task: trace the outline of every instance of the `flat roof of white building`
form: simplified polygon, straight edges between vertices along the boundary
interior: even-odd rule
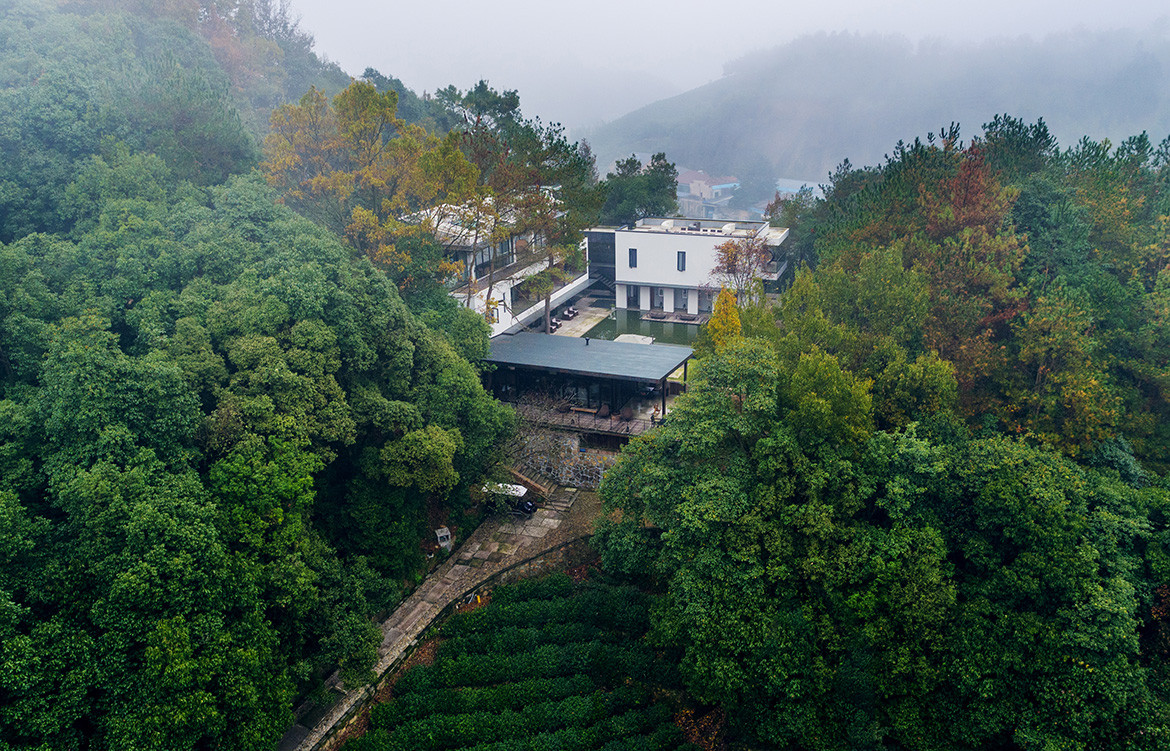
[[[732,221],[712,219],[650,217],[638,220],[633,226],[617,228],[615,232],[649,233],[694,236],[711,236],[727,238],[742,238],[763,236],[769,245],[779,245],[787,236],[789,228],[771,227],[768,222],[747,220]]]

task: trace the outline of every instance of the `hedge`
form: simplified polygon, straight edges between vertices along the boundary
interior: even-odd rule
[[[541,677],[550,678],[584,673],[593,677],[598,685],[609,686],[621,681],[627,675],[637,680],[646,681],[652,676],[653,655],[643,644],[613,645],[595,641],[560,645],[545,645],[529,652],[510,655],[475,655],[436,662],[432,668],[435,673],[434,685],[447,687],[468,686],[483,686]]]
[[[445,658],[457,657],[474,654],[511,653],[533,649],[544,644],[563,644],[592,641],[603,635],[596,625],[581,623],[549,623],[540,628],[507,627],[496,631],[473,633],[444,641],[439,647],[438,656]]]
[[[594,692],[596,688],[593,680],[585,674],[556,678],[541,678],[486,688],[443,689],[427,692],[410,693],[374,707],[371,712],[371,723],[376,727],[392,728],[400,723],[433,715],[449,715],[481,711],[494,712],[519,709],[535,702],[553,701]]]
[[[595,583],[576,586],[563,574],[496,588],[490,606],[453,616],[440,632],[445,636],[432,666],[414,666],[395,683],[392,701],[371,709],[371,732],[347,745],[347,751],[436,751],[456,748],[491,751],[675,751],[684,739],[672,722],[668,705],[650,705],[650,691],[642,684],[659,685],[678,681],[677,666],[655,655],[639,639],[649,628],[650,597],[634,588]]]
[[[444,635],[454,638],[482,632],[496,632],[509,627],[534,627],[549,623],[581,623],[590,624],[602,629],[614,629],[637,635],[645,633],[649,626],[649,596],[631,587],[607,587],[593,585],[583,587],[579,594],[542,600],[527,600],[502,604],[457,614],[450,619],[443,630]]]
[[[559,645],[546,645],[531,651],[517,654],[470,655],[451,659],[438,660],[430,667],[416,666],[401,677],[393,689],[396,696],[427,692],[443,688],[486,686],[542,678],[566,677],[582,673],[592,676],[597,686],[612,686],[629,676],[638,681],[650,681],[654,676],[654,656],[642,643],[612,644],[594,641]]]
[[[569,576],[563,573],[554,573],[542,578],[522,580],[512,584],[498,587],[492,591],[492,604],[500,604],[511,603],[529,600],[544,600],[569,596],[573,593],[574,585]]]
[[[664,705],[654,705],[648,708],[633,709],[615,717],[606,718],[588,727],[572,727],[552,732],[535,734],[526,738],[516,738],[491,742],[482,742],[470,747],[465,751],[593,751],[600,748],[608,748],[608,744],[624,740],[631,728],[637,737],[650,732],[650,738],[656,738],[659,729],[666,725],[673,727],[669,722],[671,715],[670,709]],[[662,731],[661,741],[671,744],[673,738],[681,739],[681,735],[675,727],[674,734],[668,729]],[[645,746],[649,748],[673,749],[677,745]],[[381,746],[358,751],[383,751]]]
[[[618,724],[616,729],[642,733],[647,721],[634,708],[648,701],[648,694],[643,688],[623,687],[612,692],[598,692],[585,696],[573,696],[560,701],[532,704],[519,711],[477,712],[455,715],[436,715],[405,723],[390,730],[382,728],[365,736],[376,739],[370,749],[381,751],[435,751],[491,742],[513,742],[567,728],[584,728],[625,719],[625,725]]]

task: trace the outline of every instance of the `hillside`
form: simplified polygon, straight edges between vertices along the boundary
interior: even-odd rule
[[[1170,607],[1170,481],[1170,171],[1166,151],[1142,134],[1114,146],[1086,139],[1058,152],[1045,126],[999,117],[970,145],[945,137],[893,146],[883,166],[837,170],[822,199],[805,196],[782,207],[790,261],[806,263],[777,302],[720,295],[687,384],[662,426],[627,445],[599,488],[605,513],[593,538],[606,572],[649,579],[659,599],[650,630],[664,647],[681,649],[680,674],[689,696],[723,706],[741,749],[1090,749],[1096,751],[1170,748]]]
[[[293,718],[292,706],[334,672],[348,686],[367,681],[381,635],[372,619],[395,604],[426,564],[419,541],[431,535],[430,516],[449,513],[459,534],[469,486],[480,478],[512,424],[511,412],[488,396],[463,352],[486,348],[486,324],[443,295],[409,308],[394,281],[341,238],[293,212],[254,169],[262,155],[251,122],[309,78],[331,75],[306,49],[299,63],[268,35],[246,33],[246,21],[279,20],[284,4],[250,3],[259,15],[208,16],[209,3],[140,3],[130,0],[59,5],[43,0],[0,3],[0,344],[0,684],[0,749],[273,748]]]
[[[901,37],[824,34],[808,36],[769,51],[753,54],[727,65],[724,77],[697,89],[649,105],[586,134],[601,165],[629,154],[665,151],[674,162],[716,173],[822,180],[845,157],[857,165],[878,163],[898,139],[935,132],[957,121],[969,137],[996,114],[1006,112],[1029,121],[1043,117],[1061,144],[1072,145],[1083,135],[1118,140],[1146,129],[1156,141],[1170,131],[1170,104],[1164,96],[1170,62],[1165,32],[1086,32],[1050,37],[1041,42],[1007,38],[977,46],[957,46],[941,42],[912,43]]]

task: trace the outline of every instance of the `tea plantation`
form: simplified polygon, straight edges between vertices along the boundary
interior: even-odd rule
[[[689,751],[699,747],[684,743],[681,731],[672,721],[673,704],[653,698],[678,685],[677,670],[673,662],[657,656],[642,639],[648,629],[650,597],[634,588],[591,582],[575,584],[563,573],[546,577],[496,589],[489,606],[454,616],[441,630],[442,641],[433,665],[414,667],[396,682],[393,699],[372,709],[370,733],[346,745],[346,751],[439,751],[449,749],[473,749],[477,751]]]

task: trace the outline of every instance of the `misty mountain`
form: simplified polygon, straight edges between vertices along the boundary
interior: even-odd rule
[[[898,140],[937,131],[957,121],[966,139],[979,133],[981,125],[1000,112],[1031,121],[1043,118],[1064,147],[1085,136],[1116,141],[1145,130],[1156,143],[1170,133],[1170,98],[1166,95],[1170,62],[1169,32],[1164,28],[1153,31],[1081,32],[1051,36],[1039,42],[1025,38],[998,40],[972,46],[932,40],[915,44],[902,37],[846,34],[816,34],[727,64],[724,77],[686,93],[656,102],[586,133],[601,166],[628,154],[663,151],[676,163],[720,174],[733,173],[750,183],[768,177],[792,177],[821,181],[846,157],[856,165],[878,163]]]

